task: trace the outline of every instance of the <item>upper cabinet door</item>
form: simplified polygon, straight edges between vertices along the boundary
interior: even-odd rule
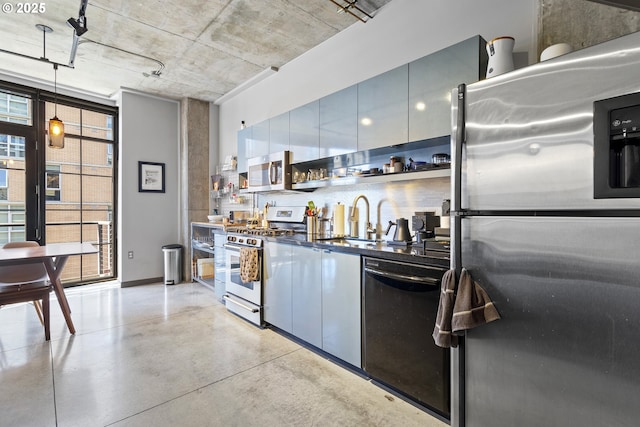
[[[237,142],[237,168],[238,172],[246,172],[247,170],[248,146],[250,145],[250,141],[252,137],[252,127],[248,127],[238,131]]]
[[[318,159],[320,157],[319,152],[319,101],[315,101],[290,111],[289,127],[290,133],[290,149],[293,154],[293,162],[298,162]]]
[[[344,89],[320,99],[319,103],[320,131],[320,149],[319,158],[329,157],[354,152],[358,150],[358,127],[357,123],[358,115],[358,92],[357,85],[352,86]]]
[[[404,143],[408,142],[408,64],[377,76],[358,84],[358,151]]]
[[[252,136],[247,145],[247,158],[262,156],[269,154],[269,119],[252,126]]]
[[[484,60],[485,68],[481,72],[482,54],[486,55],[484,41],[479,35],[424,57],[409,64],[409,141],[416,141],[451,134],[451,91],[462,83],[473,83],[480,79],[486,68],[486,59]]]
[[[290,118],[289,112],[287,112],[274,117],[269,120],[269,150],[268,154],[288,150],[290,150],[290,144],[289,125]]]

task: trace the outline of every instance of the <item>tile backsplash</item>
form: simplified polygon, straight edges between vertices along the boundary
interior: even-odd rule
[[[450,178],[434,178],[387,183],[361,184],[353,186],[336,186],[318,189],[312,192],[298,192],[294,191],[262,193],[256,195],[252,203],[254,209],[262,210],[265,204],[275,202],[276,206],[306,206],[309,201],[313,201],[316,207],[325,207],[326,215],[330,217],[333,213],[334,206],[339,202],[345,205],[346,216],[355,198],[362,193],[367,197],[370,205],[370,220],[376,230],[379,238],[387,228],[389,221],[394,221],[398,218],[407,218],[411,223],[411,218],[416,211],[432,211],[441,216],[443,200],[451,198]],[[366,219],[366,204],[361,199],[358,203],[359,217],[359,235],[363,238]],[[348,233],[348,221],[345,217],[345,229]],[[444,219],[442,226],[448,225],[448,219]],[[248,209],[253,208],[249,204]]]

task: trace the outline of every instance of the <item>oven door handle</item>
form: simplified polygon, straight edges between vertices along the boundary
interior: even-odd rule
[[[425,284],[430,285],[437,286],[440,284],[440,280],[434,278],[400,274],[384,271],[376,269],[369,267],[365,267],[364,270],[367,273],[391,279],[398,280],[404,282]]]
[[[239,302],[225,294],[223,297],[224,300],[229,301],[243,308],[248,311],[252,312],[253,313],[259,312],[259,309],[253,308]]]
[[[226,244],[223,245],[224,248],[234,252],[240,252],[240,247],[238,246]],[[262,252],[263,250],[263,248],[259,247],[250,247],[257,250],[259,251],[257,252]],[[249,247],[251,246],[247,246],[245,247]]]

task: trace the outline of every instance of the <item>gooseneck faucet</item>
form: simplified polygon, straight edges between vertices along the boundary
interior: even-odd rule
[[[353,202],[352,207],[352,212],[350,218],[351,221],[357,221],[358,219],[355,214],[357,212],[356,207],[359,200],[363,199],[366,205],[366,225],[365,223],[366,237],[367,239],[371,239],[371,235],[376,231],[372,227],[370,220],[370,207],[369,202],[365,195],[361,194],[356,197]]]

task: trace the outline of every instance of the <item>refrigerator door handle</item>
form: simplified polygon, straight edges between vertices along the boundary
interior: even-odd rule
[[[465,127],[466,115],[466,84],[459,84],[457,91],[457,116],[454,152],[453,167],[454,181],[452,215],[453,215],[454,239],[452,247],[452,267],[456,272],[459,278],[462,266],[461,253],[461,219],[462,209],[461,205],[462,201],[462,165],[463,145],[466,139],[466,131]]]
[[[455,157],[454,166],[454,171],[453,171],[455,180],[454,197],[454,204],[452,207],[452,211],[461,212],[461,193],[462,185],[461,181],[462,175],[462,162],[463,144],[465,143],[466,135],[465,123],[466,121],[466,111],[465,107],[466,97],[466,84],[459,84],[457,92],[457,116],[454,153]]]
[[[460,84],[457,89],[457,110],[455,139],[452,149],[452,165],[453,193],[451,211],[452,218],[451,225],[451,268],[455,270],[457,280],[460,276],[462,268],[462,218],[464,212],[461,205],[462,201],[462,163],[463,145],[466,141],[466,131],[465,127],[466,115],[466,84]],[[466,420],[465,407],[465,370],[465,348],[464,337],[459,337],[459,343],[458,348],[452,350],[451,359],[452,378],[451,401],[451,427],[465,427]]]

